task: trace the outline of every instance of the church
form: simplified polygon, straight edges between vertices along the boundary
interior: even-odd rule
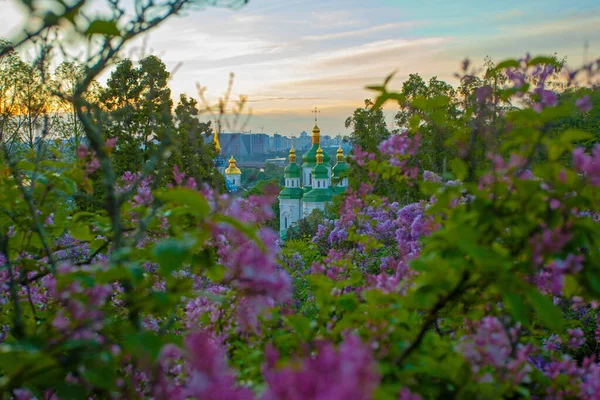
[[[236,193],[241,184],[241,170],[236,165],[236,161],[232,155],[228,162],[228,165],[221,153],[221,149],[219,137],[219,129],[217,128],[214,134],[213,140],[217,154],[213,161],[217,171],[223,175],[225,179],[226,188],[228,193]]]
[[[289,154],[289,163],[285,169],[284,175],[285,179],[285,188],[279,193],[280,219],[280,238],[285,239],[289,228],[302,219],[307,217],[316,209],[324,211],[326,204],[332,201],[334,196],[345,192],[348,185],[348,171],[349,167],[346,162],[341,147],[337,149],[337,163],[331,167],[331,158],[328,153],[321,148],[320,141],[320,131],[315,118],[315,125],[312,131],[312,146],[302,157],[302,163],[300,167],[296,162],[296,156],[293,144]]]

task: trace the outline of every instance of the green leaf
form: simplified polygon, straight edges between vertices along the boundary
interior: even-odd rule
[[[494,69],[494,71],[497,71],[512,67],[515,68],[519,67],[520,65],[518,61],[514,59],[511,59],[500,62]]]
[[[372,108],[373,109],[375,110],[378,109],[386,103],[390,98],[390,97],[389,93],[385,92],[384,92],[377,96],[377,97],[375,102]]]
[[[463,160],[459,158],[454,158],[450,163],[450,167],[455,176],[460,180],[464,180],[467,175],[468,171],[468,169],[467,165]]]
[[[528,66],[543,65],[551,65],[555,66],[559,65],[559,62],[554,58],[546,56],[540,56],[532,58],[528,63]]]
[[[92,219],[96,218],[97,216],[95,213],[87,212],[82,211],[82,212],[75,213],[72,218],[73,222],[89,221]]]
[[[84,369],[83,375],[86,379],[88,381],[94,384],[95,386],[106,389],[114,389],[115,385],[114,385],[116,378],[116,372],[113,366],[109,364],[95,363],[95,365],[91,368]]]
[[[557,331],[563,327],[565,322],[562,314],[559,308],[555,306],[549,298],[541,293],[540,293],[538,289],[532,287],[527,292],[527,298],[529,303],[533,306],[536,316],[545,327]]]
[[[358,302],[356,298],[356,295],[352,293],[348,293],[346,294],[341,296],[338,300],[338,305],[343,309],[347,311],[354,311],[358,306]]]
[[[146,331],[146,332],[139,333],[131,335],[125,338],[125,347],[132,353],[139,356],[150,354],[152,360],[155,360],[160,352],[163,342],[162,338],[153,332]]]
[[[373,86],[366,86],[366,89],[369,90],[375,91],[382,92],[386,89],[385,88],[384,86],[375,85]]]
[[[560,141],[564,143],[566,142],[573,143],[589,139],[593,137],[592,133],[583,130],[575,129],[568,129],[560,134]]]
[[[107,36],[121,36],[120,32],[115,21],[95,20],[90,23],[86,32],[87,35],[100,34]]]
[[[224,266],[220,265],[215,265],[206,270],[206,275],[212,282],[217,283],[221,282],[224,278],[225,277],[226,269]]]
[[[196,242],[191,238],[180,239],[170,238],[162,241],[156,244],[153,249],[153,256],[161,267],[166,273],[170,273],[179,268],[187,260],[190,255],[190,250]]]
[[[76,224],[70,228],[70,235],[74,238],[81,241],[91,241],[95,238],[94,237],[91,233],[90,228],[88,225],[81,223],[80,224]]]
[[[444,107],[448,105],[450,101],[450,99],[448,96],[444,96],[440,95],[441,96],[436,96],[430,99],[428,99],[427,104],[428,102],[428,107],[432,109],[440,108]]]
[[[514,320],[524,323],[528,322],[527,306],[522,295],[517,293],[513,291],[504,291],[503,293],[504,299],[508,306],[510,312]]]
[[[385,78],[384,82],[384,86],[387,86],[388,84],[395,75],[398,72],[396,71],[398,70],[394,71]]]
[[[160,200],[186,206],[198,214],[202,217],[206,217],[210,212],[210,205],[204,196],[200,193],[194,190],[186,188],[174,188],[157,193],[156,197]]]
[[[47,26],[52,26],[58,24],[58,23],[60,19],[58,15],[53,12],[49,12],[45,14],[43,18],[44,24]]]
[[[299,334],[301,338],[305,339],[309,339],[311,329],[310,328],[310,321],[308,318],[301,315],[289,315],[291,316],[284,317],[284,321],[293,329]]]
[[[418,96],[413,99],[412,104],[415,108],[422,110],[426,110],[427,108],[427,101],[425,97],[423,96]]]

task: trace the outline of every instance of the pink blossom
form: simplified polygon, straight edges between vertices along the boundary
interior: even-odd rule
[[[86,158],[89,154],[89,150],[88,147],[84,145],[80,145],[77,150],[77,158],[80,159]]]
[[[398,399],[399,400],[420,400],[422,399],[420,395],[412,393],[408,388],[404,387],[400,392]]]
[[[567,344],[569,347],[574,349],[577,348],[581,347],[585,342],[585,338],[584,333],[580,328],[575,328],[577,329],[568,329],[567,331],[569,335],[569,340]]]
[[[44,224],[47,226],[53,226],[54,224],[54,213],[50,213],[45,219]]]
[[[117,141],[117,139],[115,138],[110,138],[106,140],[105,145],[108,149],[114,149],[116,145]]]
[[[573,150],[573,164],[575,169],[584,176],[591,185],[600,186],[600,144],[596,144],[591,155],[586,153],[584,148],[579,147]]]
[[[361,343],[360,339],[354,336],[348,336],[337,350],[329,343],[323,342],[317,344],[317,354],[301,359],[294,363],[297,367],[291,366],[277,369],[274,364],[276,357],[272,350],[268,362],[264,369],[264,374],[267,385],[267,389],[261,400],[362,400],[371,398],[379,381],[379,377],[369,348]]]
[[[180,172],[179,169],[178,165],[174,165],[173,170],[173,178],[177,185],[181,185],[185,177],[185,173],[184,172]]]

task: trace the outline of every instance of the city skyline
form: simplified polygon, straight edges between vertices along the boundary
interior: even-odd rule
[[[419,3],[404,1],[378,0],[363,2],[357,0],[303,1],[250,0],[249,5],[237,10],[210,8],[189,11],[151,32],[147,38],[147,52],[159,55],[174,74],[170,84],[175,102],[181,93],[197,98],[196,84],[207,87],[206,96],[213,102],[226,90],[230,71],[236,74],[233,95],[246,94],[253,115],[247,125],[235,128],[288,136],[313,129],[312,109],[316,106],[320,109],[319,124],[324,134],[346,136],[349,132],[344,126],[344,120],[372,94],[363,88],[371,84],[380,84],[390,72],[397,71],[391,87],[399,88],[409,73],[419,73],[426,79],[435,76],[455,85],[452,72],[457,71],[463,58],[468,56],[477,65],[481,65],[486,54],[497,60],[509,57],[519,57],[530,51],[566,56],[570,65],[579,66],[587,55],[588,60],[600,54],[600,7],[594,0],[581,0],[576,3],[563,0],[532,0],[524,4],[515,0],[473,3],[466,0],[451,2],[432,0]],[[21,21],[22,13],[14,0],[0,3],[0,36],[9,38]],[[390,126],[394,113],[393,108],[387,108],[386,121]],[[129,48],[129,54],[134,54],[141,44],[141,40]]]

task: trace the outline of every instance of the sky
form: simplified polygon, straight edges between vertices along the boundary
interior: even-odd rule
[[[435,76],[456,85],[453,73],[458,71],[461,61],[467,57],[480,66],[487,55],[496,60],[522,56],[528,52],[535,55],[556,53],[560,57],[566,56],[570,67],[600,56],[600,1],[596,0],[361,0],[251,0],[247,6],[234,10],[210,7],[191,10],[164,23],[148,34],[146,52],[160,56],[173,74],[170,84],[175,102],[181,93],[197,98],[197,84],[206,87],[206,97],[213,101],[224,93],[231,71],[235,74],[233,95],[247,95],[252,118],[242,128],[256,132],[296,135],[303,130],[310,131],[313,125],[313,109],[318,106],[321,134],[349,134],[343,123],[373,93],[364,86],[379,84],[393,71],[397,71],[390,87],[399,88],[410,73],[418,73],[426,79]],[[0,37],[12,37],[21,22],[21,12],[14,0],[0,0]],[[394,106],[389,105],[386,112],[388,123],[392,124]],[[131,58],[138,59],[136,43],[128,50]]]

